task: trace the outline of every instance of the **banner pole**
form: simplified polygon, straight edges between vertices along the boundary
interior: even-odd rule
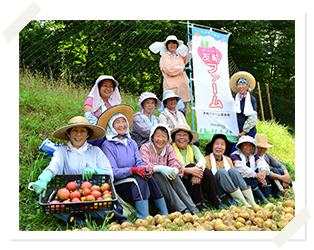
[[[193,97],[192,80],[192,73],[190,70],[189,74],[190,82],[191,101],[191,107],[192,123],[192,128],[193,132],[195,130],[194,121],[194,112],[193,105],[194,107],[193,101]],[[189,67],[191,67],[191,63],[190,48],[190,33],[189,20],[187,23],[188,45],[189,61]],[[193,28],[193,23],[192,26]]]

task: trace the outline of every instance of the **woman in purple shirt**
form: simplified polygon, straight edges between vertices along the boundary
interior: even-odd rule
[[[118,105],[108,109],[100,116],[97,124],[105,129],[106,129],[106,138],[100,146],[110,162],[113,172],[115,181],[124,180],[129,177],[134,178],[127,180],[123,183],[115,186],[116,191],[121,198],[125,200],[132,199],[135,203],[138,218],[145,219],[149,214],[149,208],[148,199],[154,200],[158,213],[162,215],[168,215],[168,211],[166,205],[165,200],[158,184],[150,172],[146,167],[140,156],[136,142],[130,137],[129,130],[129,124],[133,122],[134,113],[133,109],[127,105]]]

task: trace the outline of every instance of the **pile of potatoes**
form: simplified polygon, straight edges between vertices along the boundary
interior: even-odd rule
[[[270,231],[283,229],[295,216],[295,202],[292,200],[288,200],[283,203],[279,202],[277,206],[272,204],[268,204],[263,208],[257,205],[252,208],[249,208],[245,206],[237,207],[233,205],[227,210],[222,210],[219,212],[212,213],[208,211],[201,217],[188,213],[183,215],[179,212],[173,212],[167,216],[163,215],[149,216],[145,219],[137,219],[135,223],[125,222],[121,224],[115,223],[111,223],[107,231]]]

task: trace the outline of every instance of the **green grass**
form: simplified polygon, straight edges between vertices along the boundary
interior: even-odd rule
[[[62,143],[62,141],[56,140],[51,136],[54,131],[67,123],[70,118],[79,115],[83,116],[83,105],[90,90],[80,86],[66,83],[66,82],[43,78],[38,75],[33,75],[26,72],[20,72],[19,97],[19,192],[19,229],[23,231],[31,230],[32,231],[67,230],[67,225],[60,226],[52,215],[44,215],[38,203],[38,194],[28,190],[28,184],[37,180],[38,177],[42,171],[49,163],[50,159],[45,157],[38,149],[42,141],[47,137],[52,141],[56,143]],[[289,171],[294,180],[294,169],[295,165],[294,156],[295,152],[294,145],[294,135],[289,134],[288,128],[274,122],[258,122],[257,127],[259,132],[267,134],[269,141],[276,145],[267,152],[272,154],[278,159],[286,163],[290,167]],[[133,107],[135,113],[139,111],[138,104],[138,96],[128,95],[121,92],[122,102]],[[98,221],[96,226],[101,230],[106,230],[108,226]],[[187,115],[187,121],[191,126],[191,109],[189,109]],[[202,140],[200,149],[203,150],[207,142]],[[155,115],[159,116],[159,111],[156,111]]]

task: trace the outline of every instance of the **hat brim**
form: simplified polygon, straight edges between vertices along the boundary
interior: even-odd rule
[[[231,152],[233,147],[233,143],[228,140],[227,137],[223,134],[215,134],[210,142],[206,145],[205,150],[206,154],[209,154],[213,152],[212,147],[213,149],[213,145],[216,139],[220,138],[224,140],[226,144],[226,148],[224,154],[225,155],[229,155]]]
[[[237,93],[238,91],[236,85],[237,85],[237,81],[241,78],[244,78],[248,80],[250,89],[249,93],[250,91],[251,93],[254,89],[256,85],[256,81],[253,75],[247,72],[243,71],[239,71],[232,76],[230,80],[230,87],[233,92]]]
[[[148,99],[152,99],[156,100],[156,103],[155,110],[161,108],[161,104],[162,106],[161,101],[156,97],[148,96],[144,98],[143,99],[139,105],[139,109],[141,105],[143,109],[142,103],[143,104],[144,101]]]
[[[106,130],[107,128],[108,123],[112,116],[119,113],[123,114],[127,119],[130,127],[132,123],[134,116],[134,111],[132,107],[128,105],[124,104],[119,104],[121,105],[116,105],[109,108],[102,113],[98,120],[97,125],[100,126]]]
[[[275,145],[269,142],[266,143],[257,143],[257,145],[255,146],[262,148],[271,148]]]
[[[66,133],[67,130],[74,127],[86,127],[92,130],[93,132],[92,136],[87,139],[88,141],[92,140],[96,140],[102,138],[106,135],[106,130],[100,126],[87,124],[72,124],[74,125],[70,125],[64,126],[55,131],[52,135],[54,138],[64,140],[70,140]]]
[[[195,131],[189,130],[183,127],[178,126],[176,127],[175,128],[171,130],[171,135],[176,132],[180,130],[182,130],[192,134],[192,140],[190,141],[190,145],[191,144],[199,140],[199,136],[197,132]]]

